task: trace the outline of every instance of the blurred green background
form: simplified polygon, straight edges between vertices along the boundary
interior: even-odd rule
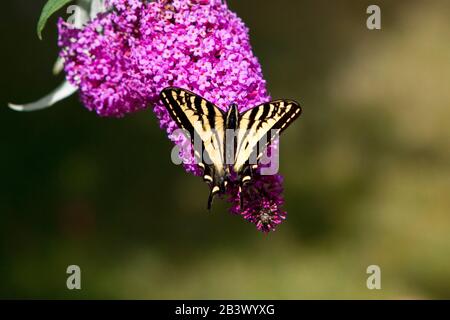
[[[75,96],[47,110],[31,113],[17,113],[6,108],[6,102],[22,103],[32,101],[53,89],[63,78],[50,74],[57,52],[55,18],[47,25],[42,42],[37,39],[35,25],[44,1],[16,0],[3,2],[0,103],[0,298],[193,298],[369,298],[450,298],[450,36],[450,1],[376,1],[382,10],[382,31],[369,31],[366,27],[366,9],[373,1],[228,0],[229,5],[249,25],[255,53],[260,58],[272,97],[297,98],[304,106],[304,115],[283,137],[281,147],[281,172],[285,177],[287,220],[276,232],[264,236],[242,218],[228,214],[226,203],[218,201],[211,215],[204,210],[208,189],[201,179],[187,174],[169,161],[171,145],[150,110],[119,119],[102,119],[84,109]],[[66,290],[66,267],[72,264],[80,265],[82,272],[82,291]],[[380,265],[382,274],[382,290],[368,290],[366,268],[373,264]]]

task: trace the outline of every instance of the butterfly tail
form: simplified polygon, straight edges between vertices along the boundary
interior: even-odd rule
[[[210,193],[208,199],[207,209],[210,211],[211,211],[211,209],[213,201],[215,195],[220,192],[220,187],[216,185],[215,185],[211,188]]]

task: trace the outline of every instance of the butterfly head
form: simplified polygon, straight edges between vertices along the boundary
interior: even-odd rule
[[[218,178],[218,183],[220,190],[221,193],[225,193],[228,185],[228,177],[226,175]]]
[[[207,207],[209,211],[211,208],[213,199],[215,195],[220,194],[225,194],[228,183],[229,182],[228,177],[224,176],[216,176],[216,179],[213,185],[210,184],[210,194],[208,200],[208,201]]]

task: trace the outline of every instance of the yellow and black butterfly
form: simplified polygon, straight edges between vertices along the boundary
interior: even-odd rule
[[[210,194],[208,200],[208,208],[210,210],[213,198],[217,193],[224,192],[233,172],[237,174],[240,184],[240,189],[253,178],[253,170],[257,167],[257,163],[250,163],[251,156],[256,153],[254,160],[258,161],[267,145],[279,134],[291,124],[301,113],[301,106],[294,100],[277,100],[265,103],[240,113],[236,104],[231,104],[226,113],[212,103],[192,92],[184,89],[173,87],[163,89],[160,95],[163,102],[172,118],[180,128],[187,132],[191,140],[198,165],[203,169],[203,177],[210,187]],[[201,145],[197,146],[195,141],[201,141]],[[272,137],[267,140],[267,135]],[[230,135],[230,131],[236,133]],[[270,134],[275,131],[275,135]],[[243,204],[241,199],[241,209]]]

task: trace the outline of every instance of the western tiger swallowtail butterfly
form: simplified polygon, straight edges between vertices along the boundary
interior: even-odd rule
[[[216,194],[225,192],[227,185],[230,180],[232,172],[236,173],[239,180],[240,189],[252,180],[253,172],[257,167],[257,163],[250,163],[251,155],[258,151],[256,158],[258,161],[267,145],[272,141],[266,137],[273,131],[277,135],[287,128],[301,113],[301,106],[294,100],[277,100],[265,103],[240,113],[236,104],[231,104],[226,113],[212,103],[192,92],[184,89],[173,87],[169,87],[162,90],[160,96],[171,117],[175,121],[179,128],[186,132],[191,140],[198,165],[203,169],[203,177],[210,187],[210,194],[208,200],[208,208],[210,210],[213,198]],[[200,138],[202,148],[196,148],[195,142],[196,137]],[[237,133],[231,135],[227,134],[230,130]],[[226,141],[231,136],[232,141]],[[264,148],[258,148],[262,143]],[[241,196],[241,209],[243,204]],[[266,140],[261,143],[262,139]]]

